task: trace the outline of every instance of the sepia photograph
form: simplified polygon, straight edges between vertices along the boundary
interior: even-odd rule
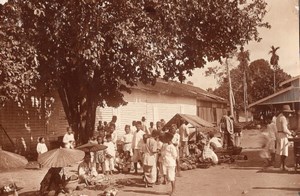
[[[0,196],[203,196],[272,196],[300,196],[300,75],[299,0],[48,0],[0,0]]]

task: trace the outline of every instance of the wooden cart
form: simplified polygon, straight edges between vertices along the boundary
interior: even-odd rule
[[[294,154],[295,166],[295,170],[296,172],[300,165],[300,137],[296,137],[294,138],[289,138],[289,141],[293,142],[294,144],[293,143],[294,149]]]

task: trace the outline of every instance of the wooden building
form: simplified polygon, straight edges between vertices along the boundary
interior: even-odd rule
[[[292,78],[281,83],[280,86],[285,88],[273,94],[255,102],[249,105],[249,108],[252,108],[256,110],[277,110],[284,104],[289,104],[294,111],[295,109],[295,112],[291,119],[291,129],[297,130],[300,131],[300,75],[297,76]]]
[[[140,120],[144,116],[148,123],[157,121],[163,119],[167,122],[177,113],[197,115],[207,121],[216,124],[220,119],[222,115],[227,113],[227,103],[224,99],[211,94],[202,89],[189,84],[184,84],[172,81],[167,82],[159,79],[155,86],[139,84],[131,88],[131,94],[125,94],[124,99],[129,103],[125,106],[117,108],[108,107],[102,108],[97,108],[95,129],[99,120],[109,122],[114,114],[118,117],[117,124],[118,129],[122,135],[126,124],[131,124],[133,120]],[[14,103],[7,103],[4,107],[0,108],[0,123],[6,132],[0,129],[0,145],[7,149],[14,149],[13,145],[4,132],[8,133],[15,146],[18,139],[23,137],[27,143],[28,149],[35,150],[38,137],[45,137],[49,147],[52,148],[59,137],[64,135],[68,126],[67,120],[63,108],[62,104],[57,94],[52,97],[43,99],[32,96],[24,106],[18,105]],[[42,105],[46,105],[46,116],[42,116]]]
[[[209,122],[216,124],[218,123],[223,115],[227,113],[227,102],[222,98],[209,93],[202,89],[191,84],[184,84],[173,81],[158,80],[155,86],[139,84],[136,86],[131,88],[131,94],[125,94],[124,99],[128,102],[126,106],[122,106],[118,108],[104,107],[106,108],[97,108],[96,122],[101,121],[105,121],[110,122],[112,115],[116,115],[118,119],[117,122],[117,128],[120,132],[120,135],[124,134],[124,128],[126,124],[131,125],[133,120],[138,121],[144,116],[146,119],[148,126],[150,122],[156,122],[163,118],[167,122],[177,113],[196,115]]]

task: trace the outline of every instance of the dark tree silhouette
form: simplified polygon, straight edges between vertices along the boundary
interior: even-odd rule
[[[123,91],[129,91],[130,86],[136,85],[139,80],[145,84],[155,84],[157,78],[161,77],[167,80],[177,78],[181,81],[185,80],[185,75],[191,75],[194,68],[203,67],[207,61],[215,61],[228,56],[238,45],[242,45],[251,40],[260,41],[257,27],[269,27],[268,23],[263,22],[266,4],[264,0],[254,0],[246,4],[242,1],[218,0],[194,1],[178,1],[168,0],[162,1],[150,0],[45,0],[12,0],[1,7],[0,36],[9,37],[5,46],[6,52],[1,54],[1,64],[12,56],[11,63],[22,62],[22,66],[29,66],[16,71],[16,75],[30,69],[38,73],[32,75],[38,79],[38,84],[46,90],[53,89],[58,91],[69,123],[82,142],[86,142],[93,132],[95,121],[96,106],[112,106],[116,107],[125,103],[123,99]],[[19,49],[15,52],[12,48],[12,42],[17,42]],[[8,64],[0,68],[1,71],[11,65]],[[0,75],[5,79],[9,78],[8,75]],[[10,31],[10,27],[17,30]],[[0,45],[4,45],[1,38]],[[20,47],[25,48],[24,52]]]

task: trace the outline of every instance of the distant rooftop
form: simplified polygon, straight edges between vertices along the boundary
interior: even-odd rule
[[[155,85],[145,85],[139,82],[137,86],[130,87],[133,89],[137,89],[155,93],[167,95],[171,95],[182,96],[191,97],[195,98],[199,100],[212,102],[223,103],[228,103],[225,99],[215,95],[211,94],[199,87],[194,86],[190,84],[178,83],[180,82],[172,81],[166,81],[162,79],[158,79]]]

